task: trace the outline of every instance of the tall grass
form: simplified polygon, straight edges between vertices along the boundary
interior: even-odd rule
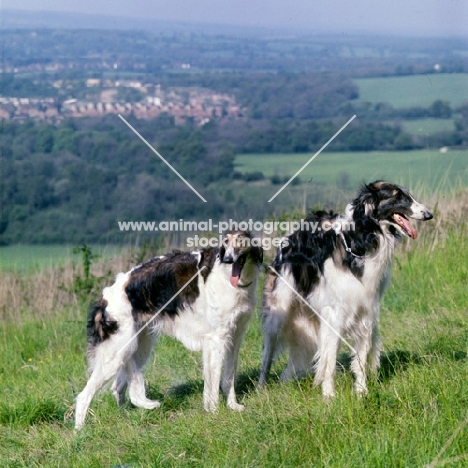
[[[119,410],[108,391],[96,396],[85,428],[77,435],[73,429],[73,399],[86,383],[85,348],[85,310],[59,289],[52,297],[44,289],[54,289],[66,281],[73,281],[74,269],[58,269],[12,280],[10,294],[3,287],[0,296],[4,310],[0,339],[0,465],[15,467],[187,466],[192,467],[281,467],[304,466],[331,467],[425,467],[438,456],[451,436],[455,435],[435,466],[465,467],[468,462],[468,429],[461,424],[467,416],[468,388],[466,384],[468,340],[468,267],[467,230],[468,196],[467,192],[437,205],[435,220],[423,225],[418,240],[405,243],[396,256],[392,283],[384,299],[381,324],[384,346],[381,372],[370,384],[368,397],[360,399],[351,394],[352,378],[348,368],[349,357],[345,349],[341,355],[337,383],[337,398],[326,405],[311,378],[296,382],[280,383],[277,376],[285,365],[284,357],[276,363],[267,390],[256,390],[262,343],[259,319],[253,320],[241,350],[237,391],[247,409],[243,414],[231,413],[223,404],[217,414],[205,414],[202,409],[201,359],[199,355],[188,351],[176,342],[167,338],[161,340],[146,372],[149,397],[162,400],[162,408],[152,411],[141,410],[128,405]],[[129,257],[97,263],[91,272],[98,276],[126,269],[133,260]],[[15,305],[24,311],[18,316],[10,304],[13,292],[17,297]],[[44,304],[42,312],[34,301]]]
[[[72,307],[76,314],[80,314],[80,306],[78,302],[77,293],[72,290],[77,276],[83,275],[83,268],[81,264],[68,261],[62,265],[36,270],[28,274],[16,271],[2,271],[2,280],[0,284],[0,319],[7,321],[17,321],[26,318],[42,319],[57,314],[62,310]],[[107,259],[93,265],[92,272],[96,277],[105,277],[109,271],[120,271],[128,269],[131,262],[131,256],[127,253],[111,259]]]

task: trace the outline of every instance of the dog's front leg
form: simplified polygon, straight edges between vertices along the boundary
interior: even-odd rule
[[[355,350],[352,354],[351,369],[355,377],[355,380],[353,388],[355,393],[360,396],[367,394],[367,378],[366,374],[367,362],[372,343],[372,324],[365,324],[362,328],[361,334],[356,337],[355,342]]]
[[[331,307],[324,307],[321,311],[321,319],[317,352],[315,358],[316,362],[315,366],[315,385],[322,385],[322,394],[326,400],[335,396],[335,380],[337,356],[340,343],[340,338],[342,331],[336,318],[339,314]]]
[[[362,331],[355,339],[355,351],[352,358],[351,367],[355,377],[354,390],[357,395],[362,396],[367,394],[367,384],[366,369],[368,366],[375,375],[380,363],[381,342],[376,320],[374,323],[363,323]]]
[[[225,352],[225,342],[217,336],[210,334],[205,336],[203,346],[203,367],[204,389],[203,395],[204,409],[209,412],[214,412],[217,410],[219,403],[219,390],[221,377],[221,373]]]
[[[250,314],[241,318],[238,322],[236,328],[233,333],[232,343],[228,343],[228,346],[226,350],[224,375],[222,385],[223,392],[225,393],[227,400],[227,406],[234,411],[243,411],[245,407],[237,402],[235,391],[235,380],[238,358],[240,347],[250,318]]]

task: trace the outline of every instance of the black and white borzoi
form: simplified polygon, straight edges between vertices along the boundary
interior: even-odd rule
[[[367,364],[373,372],[379,367],[381,346],[378,330],[378,323],[381,297],[388,282],[393,253],[397,241],[402,237],[417,238],[417,231],[410,225],[409,218],[428,221],[433,216],[426,207],[415,200],[407,189],[392,183],[377,181],[363,187],[356,198],[346,209],[345,214],[338,215],[321,211],[313,214],[306,220],[319,228],[314,231],[298,230],[287,237],[284,246],[280,247],[268,275],[264,290],[263,307],[264,349],[259,384],[263,385],[276,355],[289,347],[289,361],[282,375],[283,380],[300,377],[315,371],[315,383],[322,386],[322,392],[325,397],[331,397],[335,395],[334,382],[337,356],[342,337],[349,337],[353,343],[351,369],[355,377],[354,389],[357,394],[367,393],[366,376]]]
[[[250,233],[240,231],[227,233],[220,248],[211,248],[189,253],[178,251],[151,259],[126,273],[120,273],[112,286],[104,289],[101,300],[91,309],[88,320],[88,345],[87,356],[91,375],[86,386],[76,399],[75,427],[79,429],[83,426],[89,405],[96,392],[113,379],[112,391],[119,405],[124,404],[127,387],[131,402],[136,406],[148,409],[159,408],[160,402],[147,399],[142,369],[149,357],[157,336],[162,333],[175,337],[191,350],[202,351],[204,387],[203,398],[205,411],[214,411],[218,408],[221,373],[224,364],[222,388],[227,398],[227,407],[240,412],[244,407],[237,403],[234,384],[239,348],[256,303],[256,288],[258,272],[263,256],[262,248],[252,246]],[[177,294],[192,277],[196,277],[178,294]]]

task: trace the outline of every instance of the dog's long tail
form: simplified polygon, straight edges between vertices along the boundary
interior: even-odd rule
[[[107,339],[118,330],[118,323],[110,315],[107,311],[106,308],[108,304],[105,299],[101,298],[99,302],[92,306],[89,312],[87,324],[87,333],[89,345],[93,346],[93,347]]]

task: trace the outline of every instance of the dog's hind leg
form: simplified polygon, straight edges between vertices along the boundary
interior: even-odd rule
[[[88,408],[94,395],[109,381],[119,372],[123,365],[125,359],[124,354],[115,351],[115,346],[106,346],[108,342],[98,345],[95,351],[94,364],[92,373],[84,389],[76,398],[75,421],[75,428],[80,429],[84,424]],[[113,359],[109,359],[109,355],[113,355]]]
[[[382,348],[382,344],[380,335],[377,324],[374,324],[373,328],[372,339],[372,343],[371,348],[369,352],[369,368],[372,373],[376,374],[380,366],[380,359]]]
[[[142,369],[146,363],[150,355],[157,335],[152,333],[146,327],[138,336],[138,346],[133,355],[134,360],[138,369]],[[128,377],[125,368],[122,368],[119,372],[112,386],[112,392],[119,406],[122,406],[126,400],[125,394],[128,387]]]
[[[260,373],[258,385],[262,387],[265,385],[267,377],[270,372],[274,359],[278,354],[278,348],[280,344],[281,336],[284,320],[284,316],[276,311],[268,310],[263,312],[263,321],[264,341]]]
[[[151,400],[146,397],[144,378],[142,373],[142,369],[150,357],[151,352],[157,335],[152,333],[148,328],[142,330],[138,336],[138,344],[137,348],[125,366],[125,371],[128,383],[130,401],[136,406],[147,409],[152,409],[160,407],[160,402],[156,400]]]
[[[299,314],[289,323],[288,330],[284,332],[285,338],[289,346],[289,357],[287,366],[281,376],[281,380],[286,381],[292,379],[302,378],[311,373],[313,369],[313,360],[317,350],[317,325],[315,317],[309,318],[305,315]]]
[[[250,314],[239,319],[236,329],[234,330],[232,342],[227,344],[225,359],[225,364],[224,375],[222,383],[222,387],[227,399],[227,406],[234,411],[244,411],[244,406],[237,403],[235,391],[235,378],[240,347],[250,318]]]
[[[125,395],[128,386],[127,383],[127,378],[124,368],[120,369],[114,382],[111,389],[114,396],[119,406],[123,406],[126,400]]]
[[[292,289],[283,283],[286,282],[290,284],[294,284],[294,280],[290,274],[283,272],[284,276],[280,282],[278,277],[270,272],[267,278],[264,290],[262,315],[264,338],[262,361],[258,386],[262,387],[265,385],[267,377],[270,371],[275,358],[280,354],[285,345],[283,334],[286,322],[291,314],[294,300]]]
[[[265,385],[267,376],[270,372],[273,363],[273,359],[275,354],[277,342],[277,336],[273,333],[265,332],[264,341],[261,369],[258,383],[259,387],[263,387]]]
[[[301,346],[300,344],[295,343],[290,345],[289,359],[286,367],[281,376],[281,380],[286,381],[293,379],[299,379],[304,377],[312,371],[312,363],[316,348],[314,347]]]

